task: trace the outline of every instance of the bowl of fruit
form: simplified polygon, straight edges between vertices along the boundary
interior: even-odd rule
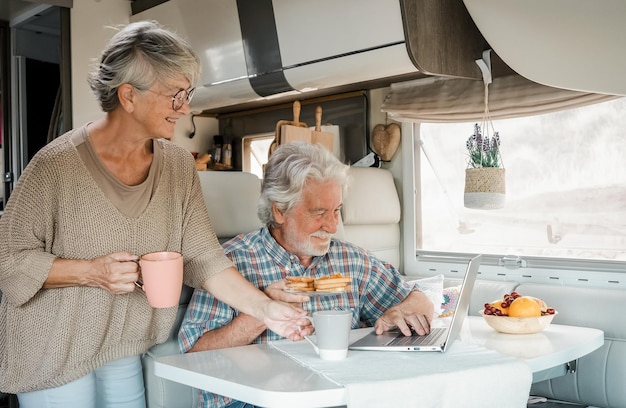
[[[523,296],[514,291],[513,292],[505,294],[503,298],[484,305],[484,309],[479,311],[489,326],[501,333],[518,334],[523,334],[536,333],[541,331],[550,324],[557,312],[552,308],[548,307],[546,303],[541,299],[530,296]]]

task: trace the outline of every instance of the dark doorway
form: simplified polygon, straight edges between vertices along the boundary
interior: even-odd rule
[[[48,131],[54,109],[56,97],[59,89],[60,81],[60,76],[59,65],[52,63],[39,61],[27,58],[25,63],[26,87],[26,103],[27,111],[26,124],[28,131],[26,144],[28,160],[30,160],[38,150],[46,144],[48,139]]]

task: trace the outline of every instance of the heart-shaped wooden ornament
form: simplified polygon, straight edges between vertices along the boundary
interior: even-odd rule
[[[392,123],[388,125],[379,124],[373,127],[371,141],[374,150],[383,161],[389,161],[392,159],[398,148],[401,140],[401,130],[399,125],[395,123]]]

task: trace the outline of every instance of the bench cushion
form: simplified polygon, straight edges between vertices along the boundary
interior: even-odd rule
[[[626,407],[626,314],[624,308],[626,297],[623,290],[580,287],[557,287],[550,285],[526,283],[519,286],[517,290],[522,294],[540,298],[560,313],[552,320],[554,324],[576,325],[595,328],[605,331],[605,342],[603,346],[578,360],[576,372],[557,378],[533,384],[531,391],[531,395],[539,395],[554,399],[601,407]]]

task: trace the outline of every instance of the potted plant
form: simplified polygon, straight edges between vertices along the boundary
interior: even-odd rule
[[[492,137],[482,132],[480,124],[476,123],[474,127],[474,133],[468,138],[466,145],[469,155],[468,166],[466,170],[464,203],[464,207],[475,209],[497,209],[504,207],[505,197],[505,173],[500,152],[500,138],[498,132],[494,132]]]

